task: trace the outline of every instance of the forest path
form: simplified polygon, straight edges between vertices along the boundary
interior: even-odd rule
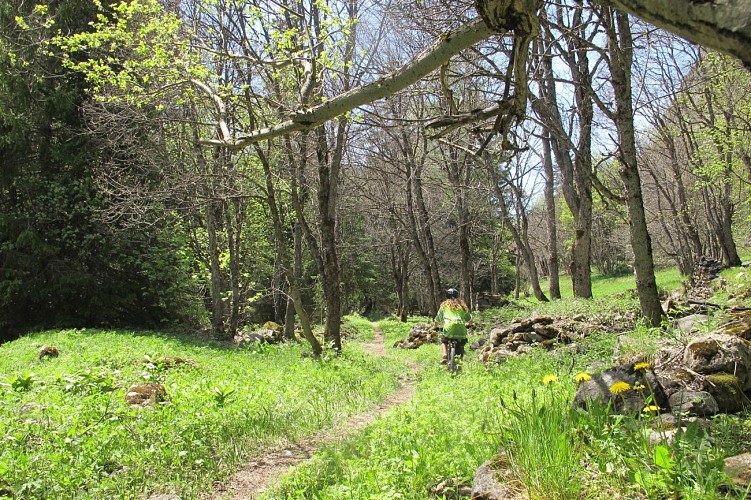
[[[353,416],[301,441],[266,450],[264,454],[250,459],[245,466],[228,481],[217,485],[214,493],[204,498],[227,500],[232,499],[254,499],[293,467],[311,458],[319,449],[328,444],[343,440],[364,428],[379,416],[383,414],[393,407],[410,401],[414,395],[415,377],[421,367],[416,363],[410,363],[408,372],[401,379],[401,386],[384,401],[375,407]],[[367,351],[377,356],[387,356],[383,333],[374,322],[374,341],[364,346]]]

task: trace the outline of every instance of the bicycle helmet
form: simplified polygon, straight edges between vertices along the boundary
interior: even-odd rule
[[[453,288],[449,288],[446,293],[447,297],[450,298],[458,298],[459,296],[459,292],[457,289]]]

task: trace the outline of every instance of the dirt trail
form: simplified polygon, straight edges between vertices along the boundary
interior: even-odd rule
[[[411,364],[409,373],[401,381],[401,387],[378,406],[367,411],[353,416],[348,419],[299,442],[281,447],[267,450],[263,455],[253,458],[226,483],[217,484],[214,494],[206,497],[213,499],[254,499],[292,467],[308,459],[323,446],[343,439],[363,429],[377,417],[396,405],[408,402],[414,396],[414,377],[419,369],[418,364]],[[375,355],[385,356],[384,336],[374,323],[375,333],[373,343],[365,345],[366,350]]]

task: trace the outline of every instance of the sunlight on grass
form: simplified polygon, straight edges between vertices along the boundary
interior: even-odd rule
[[[613,415],[608,408],[573,409],[571,403],[577,384],[593,378],[592,363],[612,363],[616,336],[605,327],[591,329],[586,337],[548,351],[538,348],[498,365],[481,366],[476,351],[468,351],[461,374],[452,377],[439,363],[440,345],[430,343],[412,351],[393,347],[417,323],[429,323],[431,318],[415,317],[404,323],[390,317],[377,322],[385,336],[386,358],[370,356],[360,344],[372,342],[375,330],[370,319],[351,315],[342,323],[346,341],[343,355],[312,359],[305,344],[236,346],[147,332],[72,330],[40,332],[0,346],[0,494],[20,498],[144,498],[159,492],[194,499],[212,491],[212,484],[230,476],[245,460],[262,455],[265,446],[292,442],[328,426],[339,430],[349,416],[373,407],[407,378],[407,367],[419,365],[413,400],[389,410],[362,431],[328,445],[266,492],[264,498],[386,498],[425,499],[431,487],[451,477],[470,484],[479,465],[491,460],[521,492],[535,498],[609,498],[616,492],[626,498],[735,498],[722,471],[722,458],[749,448],[749,426],[743,416],[715,417],[711,426],[689,425],[675,434],[673,443],[651,444],[645,424],[660,418],[656,411],[630,415]],[[579,314],[597,323],[623,325],[623,318],[638,312],[638,297],[629,292],[631,277],[595,281],[595,300],[571,298],[544,304],[528,301],[475,314],[485,336],[491,328],[536,314],[570,317]],[[639,322],[619,332],[619,353],[653,356],[658,340],[677,340],[672,329],[648,328]],[[165,385],[169,400],[152,408],[135,408],[123,402],[129,385],[146,381]],[[35,355],[43,344],[57,346],[61,356],[40,362]],[[730,288],[749,283],[738,271],[723,273]],[[183,357],[196,362],[172,368],[158,361],[166,356]],[[681,280],[675,272],[664,271],[658,280],[661,286]]]
[[[0,346],[0,426],[4,445],[0,450],[0,490],[11,491],[19,498],[75,498],[83,491],[92,498],[147,496],[150,491],[166,491],[189,497],[210,488],[213,481],[227,474],[247,456],[257,454],[267,443],[295,440],[374,404],[394,389],[401,364],[367,355],[357,345],[347,345],[343,356],[317,360],[304,356],[308,350],[304,345],[236,347],[145,332],[123,332],[92,330],[66,330],[37,333]],[[128,386],[144,382],[161,383],[167,388],[168,401],[153,408],[130,407],[123,399]],[[151,361],[164,356],[189,358],[196,364],[171,368],[143,362],[146,355]],[[42,344],[58,346],[60,357],[39,362],[35,354]]]
[[[608,296],[630,290],[635,290],[636,286],[635,278],[633,274],[629,274],[616,277],[608,277],[593,273],[592,280],[593,295],[595,298]],[[675,268],[667,268],[655,271],[655,276],[658,288],[669,291],[680,288],[681,282],[685,278],[681,276]],[[573,289],[570,275],[563,275],[559,277],[561,294],[563,298],[573,297]],[[542,289],[547,293],[549,286],[549,282],[545,279],[541,284]]]

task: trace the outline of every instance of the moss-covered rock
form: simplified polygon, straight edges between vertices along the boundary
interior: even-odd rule
[[[600,404],[604,406],[610,405],[611,409],[617,413],[641,414],[642,410],[647,406],[656,405],[662,408],[668,408],[668,400],[652,369],[646,368],[635,370],[633,365],[623,365],[591,375],[590,380],[580,383],[576,392],[573,403],[575,407],[586,407],[593,403]]]
[[[273,321],[268,321],[263,324],[262,329],[265,330],[271,330],[275,332],[276,333],[282,333],[283,329],[283,326]]]
[[[683,357],[683,362],[685,367],[700,374],[709,375],[720,373],[733,373],[738,379],[742,391],[751,389],[751,344],[742,338],[718,333],[713,333],[697,339],[687,345]]]
[[[740,312],[732,314],[730,320],[718,329],[718,333],[739,337],[747,340],[751,340],[751,311]]]
[[[745,409],[751,409],[751,401],[747,398],[742,389],[741,382],[737,376],[729,373],[716,373],[706,377],[704,389],[714,397],[717,403],[719,412],[726,413],[734,413],[742,411]]]

